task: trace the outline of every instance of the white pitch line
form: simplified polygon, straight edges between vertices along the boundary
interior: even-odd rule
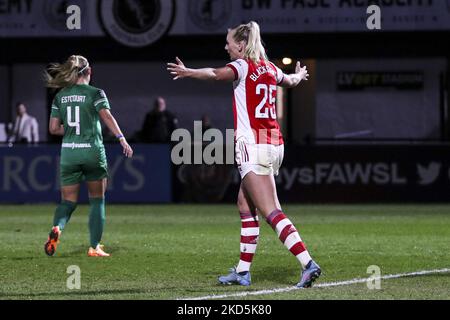
[[[357,278],[350,280],[337,282],[321,283],[314,285],[314,288],[325,288],[338,286],[342,286],[361,283],[365,283],[368,281],[393,279],[407,277],[411,277],[427,275],[431,274],[444,273],[450,273],[450,269],[446,268],[445,269],[429,270],[420,271],[408,273],[396,274],[383,276],[379,277],[362,278]],[[181,298],[176,300],[200,300],[223,299],[237,297],[253,296],[260,295],[264,295],[278,293],[283,293],[298,290],[302,290],[296,287],[284,287],[286,288],[271,289],[256,291],[247,291],[236,293],[230,294],[216,295],[212,295],[200,297],[188,298]]]

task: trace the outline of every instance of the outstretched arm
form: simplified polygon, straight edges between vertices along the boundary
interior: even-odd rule
[[[301,66],[300,62],[297,62],[295,73],[287,75],[285,75],[283,81],[279,84],[281,87],[292,88],[298,86],[301,81],[307,81],[309,76],[306,66],[302,67]]]
[[[116,137],[119,139],[120,143],[123,148],[123,153],[126,157],[130,157],[130,159],[133,155],[133,150],[129,145],[126,140],[117,122],[111,113],[109,109],[102,109],[99,111],[99,115],[102,120],[108,128],[114,135]]]
[[[186,78],[190,78],[194,79],[201,80],[222,81],[231,82],[235,80],[235,75],[232,69],[228,67],[218,68],[209,68],[195,69],[187,68],[181,60],[177,56],[176,63],[167,63],[167,70],[173,75],[175,80]]]

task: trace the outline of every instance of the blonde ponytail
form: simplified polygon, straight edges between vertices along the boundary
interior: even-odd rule
[[[68,59],[64,64],[54,63],[50,65],[44,73],[46,85],[47,87],[52,88],[58,89],[67,87],[75,85],[80,77],[85,75],[86,71],[89,67],[89,62],[85,57],[78,55],[71,55]]]
[[[244,56],[245,58],[250,59],[256,63],[257,63],[261,60],[269,61],[267,55],[261,39],[260,28],[257,22],[252,21],[247,24],[240,25],[235,29],[234,40],[237,42],[245,41],[247,45],[246,46]]]

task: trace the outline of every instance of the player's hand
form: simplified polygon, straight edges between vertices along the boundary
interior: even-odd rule
[[[133,155],[133,150],[129,144],[127,143],[126,139],[122,138],[124,139],[120,139],[120,143],[123,148],[123,153],[127,158],[131,158]]]
[[[303,68],[299,60],[296,65],[295,73],[299,75],[301,80],[308,80],[309,75],[305,65]]]
[[[167,65],[167,69],[174,77],[173,81],[174,80],[176,80],[184,78],[188,76],[188,71],[189,69],[185,67],[184,63],[177,57],[176,58],[176,63],[168,63]]]

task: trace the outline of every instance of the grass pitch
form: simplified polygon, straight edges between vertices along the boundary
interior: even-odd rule
[[[79,206],[63,234],[55,257],[47,257],[42,249],[52,223],[54,206],[35,205],[0,206],[0,299],[168,299],[191,298],[288,287],[298,282],[300,271],[297,261],[280,242],[273,231],[265,222],[261,222],[261,237],[252,268],[252,287],[218,286],[217,276],[226,273],[239,259],[240,220],[234,206],[221,205],[217,206],[172,205],[150,206],[107,206],[107,226],[102,240],[113,257],[104,259],[88,258],[86,254],[88,247],[88,206]],[[423,270],[450,268],[450,206],[444,205],[311,206],[285,206],[285,212],[297,227],[310,252],[323,269],[323,274],[316,284],[369,277],[367,266],[378,265],[384,275],[405,273]],[[416,277],[382,280],[380,290],[368,290],[366,283],[245,297],[241,299],[450,299],[450,272]],[[67,268],[75,264],[81,268],[81,290],[69,290],[66,285],[68,277]]]

